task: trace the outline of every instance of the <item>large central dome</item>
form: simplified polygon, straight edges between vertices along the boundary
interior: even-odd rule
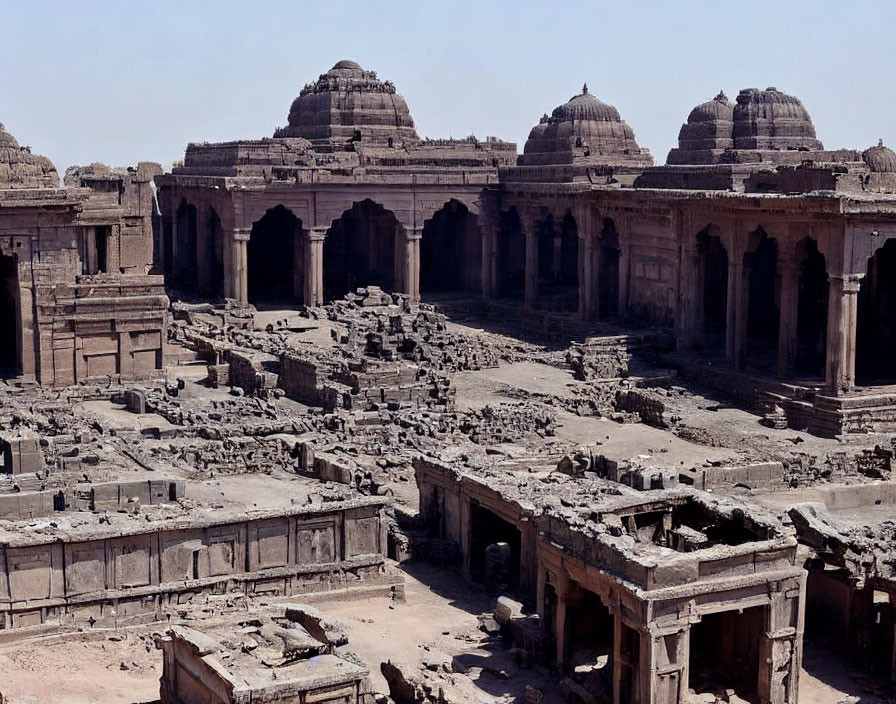
[[[586,84],[581,94],[572,97],[568,102],[555,108],[550,117],[546,116],[531,131],[518,162],[519,166],[532,166],[574,164],[585,166],[624,165],[652,166],[652,160],[647,151],[640,148],[636,142],[633,131],[621,118],[616,108],[601,101],[589,92]]]
[[[391,82],[378,79],[375,72],[363,70],[355,61],[341,60],[313,83],[304,87],[289,109],[288,126],[275,132],[275,137],[297,137],[315,141],[326,141],[338,144],[359,141],[396,145],[419,141],[407,104]]]

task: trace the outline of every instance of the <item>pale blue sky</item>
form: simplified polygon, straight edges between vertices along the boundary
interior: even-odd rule
[[[740,88],[775,86],[800,97],[813,115],[818,134],[827,148],[865,148],[880,138],[896,145],[892,114],[896,105],[896,2],[679,0],[675,2],[624,1],[404,2],[321,0],[311,2],[163,0],[99,2],[0,0],[0,119],[22,144],[53,158],[61,172],[69,164],[102,161],[118,165],[149,159],[168,165],[181,157],[187,141],[269,137],[276,126],[284,124],[289,105],[302,86],[343,58],[353,59],[392,82],[407,100],[421,136],[495,135],[521,144],[540,116],[578,92],[585,81],[596,96],[617,106],[639,141],[661,164],[690,108],[724,89],[732,99]]]

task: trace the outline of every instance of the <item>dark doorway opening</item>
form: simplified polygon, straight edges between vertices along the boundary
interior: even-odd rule
[[[396,277],[395,266],[398,222],[394,214],[378,204],[368,199],[354,205],[332,224],[323,246],[324,299],[331,302],[360,287],[378,286],[389,293],[395,289]]]
[[[753,252],[745,255],[745,267],[748,277],[747,358],[759,369],[773,374],[777,368],[777,351],[779,324],[779,289],[777,271],[777,243],[760,228],[750,238],[758,241]]]
[[[6,256],[0,255],[0,378],[8,378],[20,375],[22,371],[21,348],[21,318],[17,258],[13,256]]]
[[[615,633],[615,624],[614,617],[596,594],[580,587],[573,591],[573,598],[568,602],[566,618],[566,642],[564,646],[564,663],[567,670],[572,672],[598,700],[605,699],[612,700],[613,656]]]
[[[578,309],[578,240],[577,223],[571,214],[567,213],[558,223],[551,214],[537,226],[539,292],[538,304],[540,308],[566,312]]]
[[[718,696],[726,696],[726,689],[733,689],[738,696],[754,704],[759,704],[757,688],[759,676],[761,641],[765,628],[767,607],[758,606],[739,611],[730,611],[704,615],[700,622],[691,626],[690,639],[690,688],[699,693],[712,693]]]
[[[99,273],[109,273],[109,243],[111,236],[111,226],[101,226],[96,228],[95,240],[97,269]]]
[[[293,213],[281,204],[267,211],[265,215],[253,225],[247,247],[247,277],[249,300],[253,302],[292,302],[302,297],[302,273],[301,223]]]
[[[887,384],[896,383],[896,290],[896,239],[889,239],[868,261],[867,273],[862,281],[858,296],[856,364],[857,379],[865,384]]]
[[[825,258],[818,250],[817,241],[808,237],[799,245],[798,256],[801,262],[798,296],[797,345],[796,371],[803,376],[824,377],[826,356],[828,300],[828,280]]]
[[[198,287],[197,216],[196,207],[183,200],[176,213],[177,223],[177,231],[176,264],[175,268],[177,284],[184,289],[191,291],[196,291]]]
[[[619,311],[620,273],[620,259],[621,253],[618,235],[614,221],[610,218],[605,218],[602,226],[600,242],[599,271],[599,317],[610,317],[618,315]]]
[[[725,352],[727,325],[728,263],[728,256],[717,230],[714,226],[709,226],[698,234],[698,251],[700,259],[698,274],[701,278],[702,294],[699,301],[702,307],[702,322],[700,330],[702,339],[702,349],[707,352]]]
[[[420,284],[423,293],[467,291],[478,291],[481,287],[481,272],[482,248],[476,221],[476,216],[470,213],[466,206],[453,199],[424,224],[421,241]]]
[[[485,583],[495,591],[500,591],[502,587],[508,591],[518,588],[520,573],[521,543],[520,531],[512,524],[477,503],[471,503],[471,552],[470,559],[471,575],[476,581]],[[497,551],[494,546],[501,546]]]
[[[223,231],[220,218],[215,210],[211,208],[208,215],[205,245],[205,258],[206,278],[203,293],[214,299],[220,299],[223,295],[224,272]]]
[[[526,244],[519,217],[515,208],[511,208],[508,212],[501,212],[499,226],[496,256],[496,296],[505,298],[523,299],[525,292],[525,270]]]

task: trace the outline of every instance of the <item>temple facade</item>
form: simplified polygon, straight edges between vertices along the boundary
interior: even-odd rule
[[[366,284],[406,293],[414,300],[427,295],[471,296],[553,315],[624,324],[648,324],[674,329],[680,362],[729,389],[734,374],[745,399],[762,390],[769,404],[783,407],[793,425],[824,434],[896,428],[896,414],[867,410],[892,405],[884,387],[896,377],[896,357],[885,352],[896,331],[886,311],[896,292],[888,272],[896,260],[888,242],[896,233],[896,155],[882,144],[863,150],[826,150],[802,101],[775,88],[741,90],[733,102],[723,93],[691,110],[665,165],[656,166],[616,108],[598,99],[587,87],[534,125],[519,157],[515,145],[495,139],[425,140],[418,136],[407,104],[390,83],[350,61],[341,61],[302,90],[289,109],[287,126],[260,140],[188,145],[183,164],[157,179],[163,216],[155,254],[158,265],[182,295],[319,304]]]
[[[0,342],[0,377],[21,377],[49,386],[69,385],[91,379],[148,377],[162,368],[168,303],[162,277],[148,275],[152,265],[153,179],[162,172],[158,164],[142,163],[135,168],[113,169],[99,164],[68,169],[63,188],[53,162],[23,146],[0,125]]]

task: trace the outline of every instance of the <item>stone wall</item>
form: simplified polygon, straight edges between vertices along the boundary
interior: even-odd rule
[[[154,526],[150,523],[92,534],[58,539],[37,535],[4,538],[0,545],[0,628],[90,623],[126,623],[157,619],[168,609],[213,594],[229,593],[285,595],[347,589],[358,586],[391,583],[383,562],[386,544],[382,500],[362,499],[250,516],[240,515],[203,521],[198,517]]]

